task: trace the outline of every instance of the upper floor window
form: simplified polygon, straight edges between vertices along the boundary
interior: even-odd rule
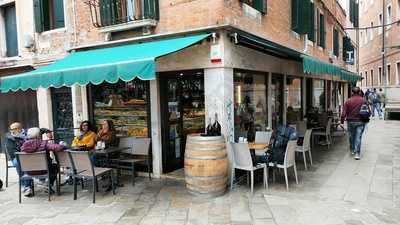
[[[372,22],[370,23],[371,29],[369,30],[370,32],[370,39],[372,42],[374,34],[374,29],[372,28],[374,25],[374,23]]]
[[[383,18],[382,14],[379,14],[379,18],[378,23],[379,21],[378,25],[381,26],[382,26],[383,22]],[[382,27],[379,27],[378,30],[378,34],[382,34]]]
[[[397,16],[399,20],[400,18],[400,0],[397,0]]]
[[[266,0],[240,0],[241,2],[246,4],[250,6],[260,12],[264,14],[267,12],[267,5]]]
[[[389,25],[392,21],[392,17],[391,19],[392,14],[391,11],[392,13],[392,8],[390,4],[389,6],[388,4],[387,9],[386,21],[388,25],[387,28],[388,30],[390,27],[390,25]]]
[[[333,42],[333,56],[334,54],[337,58],[339,55],[339,33],[338,31],[334,26],[333,31],[333,38],[332,36]]]
[[[318,17],[318,46],[325,48],[325,21],[324,14],[320,13],[317,14],[319,14]]]
[[[34,8],[35,24],[36,32],[41,32],[55,29],[59,28],[63,28],[65,26],[64,11],[64,0],[34,0]]]
[[[0,56],[1,56],[5,53],[6,58],[7,57],[11,57],[18,56],[18,36],[16,22],[16,13],[15,4],[11,4],[3,7],[0,7],[0,23],[4,23],[4,30],[0,28],[1,34],[0,32],[0,36],[3,36],[3,31],[4,33],[4,39],[0,38],[0,41],[5,41],[5,43],[0,43],[0,49],[2,54]]]
[[[299,34],[306,34],[308,35],[308,39],[314,42],[315,40],[315,7],[313,2],[309,0],[291,0],[291,29]]]

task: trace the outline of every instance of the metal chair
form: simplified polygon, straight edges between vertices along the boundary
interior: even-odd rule
[[[58,152],[54,152],[54,155],[57,162],[59,174],[58,172],[58,183],[59,185],[57,187],[57,193],[60,194],[61,178],[61,168],[65,169],[66,170],[72,170],[72,163],[69,156],[69,153],[65,151],[62,151]],[[73,175],[72,171],[66,174],[71,176]],[[83,181],[82,183],[82,189],[83,187]]]
[[[4,146],[5,152],[5,169],[6,173],[5,178],[5,184],[6,188],[8,187],[8,183],[9,171],[10,168],[15,168],[12,163],[11,161],[11,157],[10,156],[6,145]],[[10,164],[11,162],[11,166]]]
[[[327,124],[325,128],[314,128],[312,134],[312,143],[314,143],[314,137],[317,136],[324,136],[326,139],[326,143],[328,146],[329,149],[332,142],[331,130],[332,122],[332,118],[329,118]],[[326,129],[324,130],[319,130],[321,129]]]
[[[149,180],[151,180],[151,164],[150,149],[151,139],[149,138],[136,138],[131,141],[131,148],[121,151],[121,152],[124,156],[119,158],[119,159],[112,160],[114,166],[119,169],[129,169],[131,170],[132,180],[132,185],[134,185],[135,181],[135,164],[140,163],[144,163],[147,165],[148,171]]]
[[[252,158],[251,157],[250,150],[247,143],[234,143],[232,144],[233,148],[233,165],[231,169],[231,191],[233,188],[233,182],[235,175],[235,169],[244,170],[250,172],[251,186],[251,194],[253,194],[254,184],[254,171],[259,169],[263,169],[263,174],[264,174],[263,178],[264,186],[266,189],[268,186],[267,180],[268,181],[267,165],[264,163],[253,166]]]
[[[303,154],[303,158],[305,167],[305,170],[307,170],[306,155],[305,153],[308,152],[309,154],[310,161],[310,165],[313,165],[312,161],[311,148],[311,144],[310,146],[311,139],[312,129],[307,129],[304,136],[303,145],[301,146],[296,146],[296,147],[295,151]]]
[[[90,151],[68,151],[70,159],[72,163],[73,172],[74,192],[74,200],[78,199],[77,198],[77,180],[82,178],[91,179],[93,183],[93,203],[95,203],[95,196],[98,189],[98,177],[104,175],[108,174],[110,177],[112,188],[113,193],[115,196],[114,179],[113,170],[110,168],[104,168],[94,167],[90,158]]]
[[[298,184],[298,180],[296,164],[295,159],[295,152],[297,145],[297,141],[295,140],[291,140],[293,141],[288,141],[285,153],[284,159],[282,164],[278,164],[271,162],[270,161],[269,166],[274,167],[280,168],[284,170],[285,179],[287,191],[289,191],[288,176],[287,169],[291,167],[293,167],[295,175],[296,183],[297,184]],[[273,172],[273,178],[275,181],[275,169]]]
[[[50,201],[51,190],[49,166],[48,156],[47,155],[48,153],[43,151],[43,152],[30,153],[16,152],[16,157],[19,165],[21,169],[22,176],[19,176],[19,203],[21,203],[21,186],[23,180],[32,180],[32,191],[34,196],[34,183],[33,178],[44,179],[48,178],[48,200]],[[30,172],[37,172],[42,171],[45,173],[38,175],[31,175]]]

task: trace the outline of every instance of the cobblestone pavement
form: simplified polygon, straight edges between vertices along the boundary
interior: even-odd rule
[[[96,204],[91,204],[91,186],[88,191],[79,189],[78,200],[72,200],[72,190],[70,186],[62,187],[62,195],[53,197],[49,203],[44,192],[37,188],[37,195],[33,198],[23,198],[23,204],[18,204],[15,172],[11,171],[11,187],[0,192],[0,225],[39,225],[61,224],[72,225],[79,224],[86,225],[97,224],[104,225],[108,224],[175,225],[185,224],[198,225],[251,225],[364,225],[368,224],[375,225],[400,224],[400,122],[390,121],[372,121],[368,127],[366,136],[363,141],[363,154],[360,162],[352,159],[347,148],[347,139],[338,137],[334,139],[334,146],[329,149],[322,147],[313,150],[314,165],[306,172],[300,157],[298,163],[300,184],[296,185],[290,176],[290,191],[286,192],[282,173],[277,175],[276,183],[270,182],[270,188],[265,191],[259,181],[254,195],[250,196],[248,187],[243,184],[235,186],[234,190],[221,197],[210,199],[195,197],[186,192],[183,182],[170,179],[162,179],[149,181],[145,178],[139,178],[134,188],[127,182],[123,188],[118,188],[116,196],[99,192]],[[0,177],[4,178],[4,166],[0,166]]]

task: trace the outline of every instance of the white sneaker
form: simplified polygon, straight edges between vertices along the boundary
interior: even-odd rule
[[[360,153],[356,153],[354,157],[355,160],[360,160]]]
[[[32,197],[33,195],[32,189],[30,188],[25,188],[23,191],[23,195],[26,197]]]

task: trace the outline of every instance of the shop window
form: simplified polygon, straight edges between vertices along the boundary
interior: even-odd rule
[[[287,77],[286,82],[286,93],[287,91],[286,98],[287,105],[286,116],[287,124],[296,124],[296,122],[301,120],[302,118],[303,111],[302,102],[302,80],[301,78],[293,77]]]
[[[267,1],[265,0],[240,0],[241,2],[246,4],[250,6],[260,12],[264,14],[268,13],[267,12]]]
[[[267,97],[267,75],[260,73],[253,72],[235,71],[234,76],[234,106],[235,140],[238,140],[239,137],[245,137],[250,141],[254,140],[256,130],[257,131],[266,131],[268,126]]]
[[[106,119],[113,121],[117,131],[117,136],[149,137],[149,123],[150,119],[149,100],[149,82],[140,80],[136,78],[137,79],[127,82],[120,81],[114,84],[107,83],[105,82],[99,85],[91,85],[89,90],[93,108],[92,113],[93,119],[98,127],[99,127],[101,121]]]
[[[314,79],[313,80],[313,102],[312,106],[316,109],[315,110],[321,111],[325,111],[325,82],[324,80]]]
[[[41,32],[61,28],[65,26],[64,13],[64,0],[34,0],[34,12],[35,26],[36,32]]]

